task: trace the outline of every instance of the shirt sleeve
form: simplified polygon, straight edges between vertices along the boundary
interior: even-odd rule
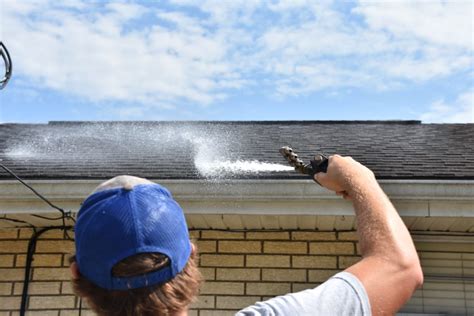
[[[347,272],[340,272],[318,287],[298,292],[276,297],[266,301],[259,302],[236,313],[236,316],[256,316],[260,315],[265,316],[296,315],[345,315],[364,316],[371,315],[370,303],[366,292],[361,282],[353,275]]]

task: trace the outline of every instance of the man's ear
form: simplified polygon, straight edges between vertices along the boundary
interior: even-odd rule
[[[72,262],[70,266],[70,268],[72,279],[76,280],[80,278],[80,272],[78,266],[76,262]]]

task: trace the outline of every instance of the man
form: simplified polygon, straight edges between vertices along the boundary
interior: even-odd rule
[[[190,243],[184,217],[181,210],[166,189],[143,179],[123,176],[105,182],[86,200],[79,213],[76,228],[76,241],[77,261],[73,257],[71,267],[75,292],[86,299],[94,310],[101,315],[187,315],[187,308],[197,293],[201,279],[195,264],[195,247]],[[413,242],[404,224],[370,170],[349,157],[330,156],[327,173],[319,173],[314,177],[320,184],[353,202],[357,220],[362,260],[315,288],[274,298],[243,309],[236,315],[393,315],[423,282],[423,275]]]

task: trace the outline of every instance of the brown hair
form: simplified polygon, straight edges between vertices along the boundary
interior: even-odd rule
[[[165,283],[160,284],[148,287],[126,290],[109,290],[101,288],[97,286],[82,276],[72,280],[74,292],[85,299],[90,307],[99,315],[105,316],[112,315],[142,315],[146,316],[167,315],[171,315],[186,310],[194,300],[198,293],[202,280],[202,276],[199,271],[197,265],[197,254],[194,248],[188,261],[184,269],[171,280]],[[145,253],[129,257],[119,262],[113,268],[111,273],[115,276],[128,277],[143,274],[161,269],[169,264],[169,260],[165,255],[157,253]],[[75,255],[68,260],[72,263],[76,261]]]

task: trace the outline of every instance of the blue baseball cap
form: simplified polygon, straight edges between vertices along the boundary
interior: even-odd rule
[[[192,248],[184,215],[181,208],[166,188],[160,185],[144,179],[128,176],[120,176],[110,180],[102,185],[85,200],[78,213],[78,217],[75,228],[76,259],[80,273],[87,279],[102,288],[110,290],[123,290],[132,289],[155,285],[169,281],[182,271],[190,256]],[[141,275],[129,277],[117,277],[112,275],[112,269],[117,263],[126,258],[141,253],[158,253],[168,256],[169,264],[161,269]]]

